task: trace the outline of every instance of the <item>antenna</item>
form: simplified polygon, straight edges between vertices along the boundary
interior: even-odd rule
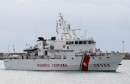
[[[122,42],[123,44],[123,49],[122,47],[123,53],[124,54],[125,53],[124,49],[125,45],[124,47],[124,41]]]
[[[86,39],[87,31],[86,29],[84,32],[84,39]]]
[[[58,28],[58,24],[59,25],[57,21],[56,22],[56,33],[59,34]]]
[[[13,44],[13,51],[15,54],[15,48]]]
[[[8,46],[8,55],[9,53],[9,44]]]

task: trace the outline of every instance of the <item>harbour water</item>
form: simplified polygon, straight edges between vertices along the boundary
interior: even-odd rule
[[[117,70],[117,72],[89,72],[73,71],[26,71],[10,70],[4,70],[4,65],[3,61],[0,61],[0,84],[130,84],[130,60],[124,60],[123,59],[122,64]]]

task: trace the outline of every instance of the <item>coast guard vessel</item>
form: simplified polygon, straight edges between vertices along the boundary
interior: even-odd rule
[[[37,44],[33,47],[25,49],[25,50],[23,51],[27,53],[24,55],[9,55],[7,54],[4,59],[4,63],[6,71],[7,70],[71,70],[90,71],[116,71],[121,62],[123,58],[123,54],[122,54],[118,52],[114,52],[114,51],[110,53],[107,52],[103,53],[100,49],[96,49],[96,43],[94,39],[92,38],[82,38],[78,37],[75,31],[80,29],[71,29],[70,24],[67,23],[63,18],[62,14],[59,14],[59,19],[57,22],[56,31],[60,38],[60,39],[55,38],[57,37],[51,37],[51,39],[46,39],[42,37],[38,37]]]

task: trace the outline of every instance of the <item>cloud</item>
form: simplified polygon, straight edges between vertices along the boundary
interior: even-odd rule
[[[36,36],[42,36],[46,38],[50,38],[51,36],[55,35],[55,31],[56,21],[58,18],[58,13],[63,13],[64,17],[68,22],[70,21],[72,28],[78,28],[87,29],[90,34],[97,40],[97,47],[101,47],[104,50],[111,50],[111,47],[108,46],[114,46],[115,43],[118,46],[121,46],[120,42],[124,40],[126,41],[126,45],[127,51],[130,51],[128,42],[130,42],[129,38],[130,38],[127,34],[129,34],[130,28],[130,4],[129,6],[130,2],[129,0],[107,0],[109,1],[101,0],[10,0],[0,0],[0,38],[2,41],[0,44],[0,46],[4,47],[6,45],[10,43],[12,44],[14,43],[18,45],[21,44],[19,48],[20,50],[23,48],[22,45],[28,43],[34,44],[36,39]],[[120,48],[115,46],[114,50],[118,50]],[[112,40],[110,43],[109,40]],[[3,50],[3,48],[0,49],[1,50]],[[111,42],[113,41],[116,43]]]

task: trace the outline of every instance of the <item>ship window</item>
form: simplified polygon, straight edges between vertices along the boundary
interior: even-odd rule
[[[93,45],[95,42],[96,41],[93,41]]]
[[[68,44],[71,44],[71,41],[69,41]]]
[[[88,41],[88,44],[91,44],[91,41]]]
[[[84,41],[83,40],[83,44],[86,44],[88,42]]]
[[[88,41],[88,44],[94,44],[96,42],[92,41]]]
[[[54,50],[54,46],[51,45],[50,48],[50,50]]]
[[[79,41],[79,44],[82,44],[83,41]]]
[[[69,49],[69,46],[67,46],[67,49]]]
[[[74,44],[74,41],[71,41],[71,44]]]
[[[66,59],[66,56],[63,56],[63,59]]]
[[[68,45],[69,44],[67,40],[66,44]]]
[[[78,44],[78,41],[75,41],[75,44]]]
[[[91,45],[92,44],[95,42],[91,41]]]
[[[46,50],[45,53],[46,56],[48,54]]]

